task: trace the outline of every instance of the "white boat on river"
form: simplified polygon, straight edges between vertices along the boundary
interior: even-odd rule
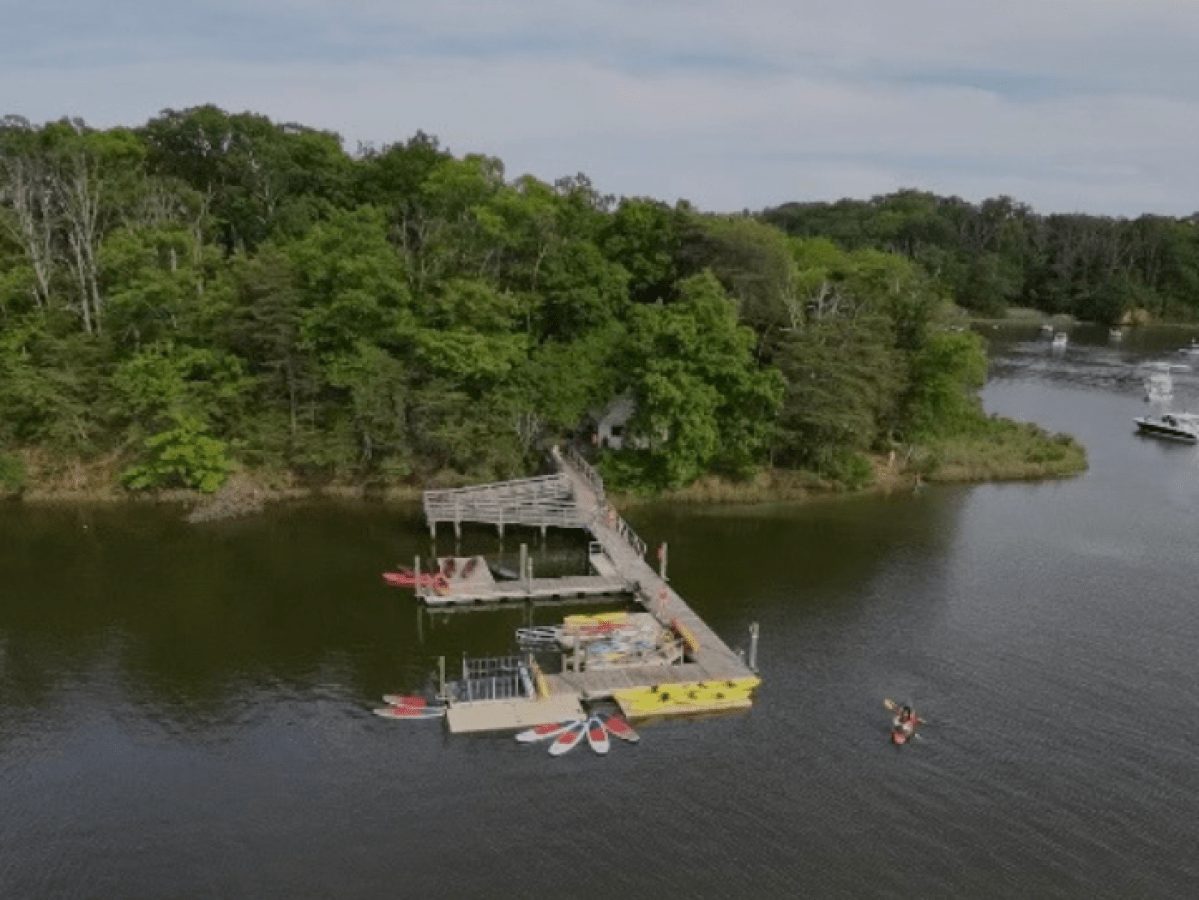
[[[1185,413],[1166,413],[1158,417],[1151,416],[1137,417],[1135,420],[1139,433],[1162,438],[1190,443],[1199,442],[1199,416]]]

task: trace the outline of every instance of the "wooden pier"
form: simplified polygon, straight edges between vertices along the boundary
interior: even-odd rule
[[[687,647],[685,661],[677,664],[599,666],[543,676],[543,698],[595,700],[611,698],[615,692],[671,684],[730,682],[754,677],[754,673],[742,655],[729,648],[645,559],[646,545],[607,500],[601,478],[574,450],[554,448],[551,454],[559,473],[550,476],[425,494],[424,509],[433,536],[439,523],[453,523],[458,534],[463,522],[494,524],[501,530],[506,525],[583,528],[591,534],[592,575],[549,579],[526,578],[523,570],[516,581],[496,581],[488,576],[475,585],[456,587],[452,582],[442,594],[432,587],[418,588],[418,598],[431,607],[469,605],[508,601],[526,601],[549,597],[586,596],[591,592],[630,595],[661,624],[681,636]],[[514,728],[527,720],[527,711],[523,711]]]

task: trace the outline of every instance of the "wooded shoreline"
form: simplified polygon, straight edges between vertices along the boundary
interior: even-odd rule
[[[1101,266],[1079,249],[1111,244],[1049,238],[1095,232],[1090,223],[1040,218],[1010,202],[974,204],[912,192],[860,202],[797,204],[758,214],[719,215],[647,198],[606,196],[582,173],[546,183],[528,174],[509,179],[500,160],[478,154],[455,156],[428,135],[351,155],[335,134],[205,106],[163,113],[138,128],[93,129],[77,118],[37,126],[11,115],[0,121],[0,491],[28,496],[215,493],[240,472],[267,493],[312,489],[407,493],[423,486],[514,478],[537,468],[540,448],[568,433],[584,440],[616,404],[628,405],[621,444],[607,447],[597,462],[609,487],[633,496],[755,495],[759,473],[768,473],[774,491],[856,491],[876,481],[879,459],[902,455],[914,478],[1035,477],[1086,464],[1063,461],[1057,440],[1028,434],[997,458],[981,452],[996,436],[976,397],[987,368],[984,343],[955,319],[952,300],[976,313],[997,309],[996,297],[1042,302],[1046,313],[1079,312]],[[1151,298],[1127,286],[1142,276],[1130,268],[1096,314]],[[1186,222],[1134,233],[1190,247]],[[1182,296],[1174,267],[1142,273],[1173,298]],[[1158,316],[1190,309],[1170,298],[1153,307]],[[1077,271],[1059,264],[1058,251],[1087,264]],[[1119,244],[1128,229],[1099,228]]]

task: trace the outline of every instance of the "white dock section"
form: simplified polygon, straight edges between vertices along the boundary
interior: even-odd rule
[[[503,700],[489,700],[451,705],[446,712],[447,723],[452,733],[464,733],[494,731],[529,727],[550,722],[579,719],[585,717],[577,693],[562,692],[543,699],[532,699],[518,698]]]

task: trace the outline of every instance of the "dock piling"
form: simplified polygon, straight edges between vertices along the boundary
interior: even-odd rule
[[[757,673],[757,667],[756,662],[759,632],[759,623],[755,622],[750,624],[749,628],[750,634],[750,649],[747,663],[750,669]]]

